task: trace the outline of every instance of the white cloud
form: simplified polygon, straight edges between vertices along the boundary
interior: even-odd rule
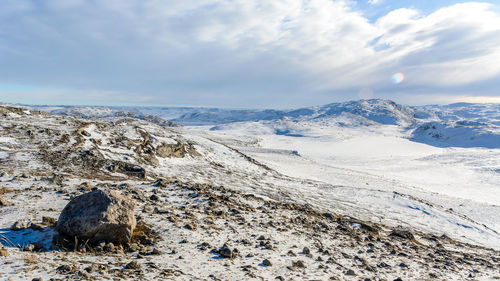
[[[205,94],[216,103],[226,102],[243,107],[246,103],[264,105],[280,103],[284,97],[301,102],[307,94],[313,99],[326,99],[324,92],[340,93],[351,92],[354,96],[363,88],[374,89],[374,93],[396,91],[389,78],[393,73],[403,72],[407,79],[398,86],[398,91],[435,87],[441,91],[461,85],[480,82],[500,75],[500,15],[494,12],[489,4],[475,3],[456,4],[425,16],[414,9],[398,9],[371,23],[347,1],[315,0],[311,1],[295,0],[256,1],[236,0],[198,0],[170,1],[150,0],[70,1],[48,0],[34,5],[34,0],[17,0],[7,5],[9,12],[0,12],[0,62],[0,82],[19,83],[94,91],[121,92],[129,99],[139,101],[139,96],[130,93],[146,94],[166,104],[208,102],[203,100]],[[378,4],[379,0],[370,0],[370,4]]]

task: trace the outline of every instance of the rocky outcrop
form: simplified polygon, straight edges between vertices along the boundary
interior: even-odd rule
[[[191,145],[179,142],[175,144],[168,144],[164,143],[160,145],[156,148],[156,152],[158,156],[165,158],[170,157],[181,158],[185,157],[186,154],[194,154],[195,150],[194,149]]]
[[[133,232],[136,226],[136,220],[134,215],[135,207],[135,202],[115,191],[105,190],[95,190],[95,191],[78,196],[71,200],[62,211],[56,226],[57,231],[64,236],[73,237],[77,237],[79,241],[88,241],[91,243],[102,241],[125,244],[131,240]]]

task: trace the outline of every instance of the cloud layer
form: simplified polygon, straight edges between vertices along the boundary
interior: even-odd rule
[[[169,105],[211,105],[244,107],[289,106],[321,103],[337,100],[357,99],[360,92],[407,102],[418,96],[431,102],[433,98],[459,95],[500,96],[500,64],[500,16],[491,4],[472,2],[444,7],[430,14],[421,14],[418,10],[407,8],[394,10],[372,22],[349,1],[314,0],[309,1],[297,0],[250,1],[244,0],[192,0],[174,1],[152,0],[65,1],[3,0],[0,12],[0,83],[38,86],[48,90],[41,91],[52,103],[72,101],[78,103],[135,103]],[[7,99],[14,98],[35,99],[31,91],[4,91],[0,92]],[[405,74],[405,80],[398,85],[391,84],[391,75],[398,72]]]

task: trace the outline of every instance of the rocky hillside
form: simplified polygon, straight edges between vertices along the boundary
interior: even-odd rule
[[[117,118],[109,122],[50,115],[43,112],[11,107],[0,107],[0,243],[0,280],[107,280],[125,279],[134,280],[473,280],[500,278],[500,253],[495,250],[460,242],[447,236],[423,232],[411,227],[411,221],[399,228],[396,224],[376,223],[357,206],[329,200],[326,205],[319,194],[325,186],[317,186],[311,181],[286,177],[238,150],[207,137],[133,118]],[[63,209],[70,200],[94,190],[114,191],[134,201],[136,226],[129,243],[95,242],[64,238],[56,229],[57,221]]]

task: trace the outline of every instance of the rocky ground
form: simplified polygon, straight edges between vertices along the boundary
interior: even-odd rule
[[[101,122],[49,115],[45,113],[0,106],[0,176],[0,280],[7,280],[224,280],[500,280],[500,253],[495,250],[463,243],[447,237],[423,232],[407,227],[402,228],[358,219],[356,213],[337,213],[304,201],[293,193],[282,189],[278,191],[265,184],[269,177],[277,176],[275,172],[237,151],[210,144],[205,140],[186,136],[173,129],[130,118]],[[90,245],[83,241],[73,241],[61,238],[55,230],[55,222],[70,199],[96,189],[117,191],[135,201],[137,226],[130,244],[97,243]],[[236,168],[230,167],[228,158],[236,158],[244,164]]]

